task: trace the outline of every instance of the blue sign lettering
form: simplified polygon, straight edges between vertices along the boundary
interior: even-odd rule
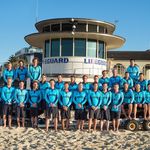
[[[106,61],[98,59],[84,58],[84,63],[87,64],[91,64],[104,65],[106,66],[107,65]]]
[[[47,58],[49,59],[44,59],[43,62],[44,64],[57,63],[68,63],[69,61],[69,59],[67,58]]]

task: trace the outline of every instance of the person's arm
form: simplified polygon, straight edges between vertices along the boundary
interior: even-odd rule
[[[48,88],[45,93],[45,100],[48,105],[50,104],[48,94]]]
[[[122,105],[124,97],[123,93],[121,91],[120,95],[121,93],[121,99],[120,97],[118,105],[115,105],[118,107]]]
[[[29,94],[27,90],[25,97],[24,105],[25,104],[27,103],[29,99]]]
[[[92,106],[91,95],[90,97],[91,93],[89,90],[89,93],[87,97],[88,97],[87,100],[88,98],[88,103],[91,108]]]
[[[106,105],[108,109],[108,107],[111,103],[112,95],[112,94],[113,93],[109,92],[109,97],[108,101]]]
[[[133,81],[132,77],[131,79],[130,77],[131,85],[130,84],[131,88],[134,86]]]
[[[73,99],[73,103],[76,105],[78,105],[77,101],[76,100],[76,92],[75,92],[72,99]]]
[[[136,65],[137,71],[136,75],[138,79],[140,72],[140,70],[138,66],[137,66]]]
[[[2,99],[5,103],[9,101],[8,100],[5,95],[5,88],[2,88],[2,92],[1,95]]]
[[[28,75],[31,80],[34,80],[32,74],[32,66],[29,66]]]
[[[132,90],[130,90],[131,94],[131,103],[135,102],[134,101],[134,94]]]
[[[56,93],[55,101],[52,103],[56,106],[57,105],[59,98],[59,93],[57,89],[57,95]]]
[[[6,68],[3,72],[3,78],[6,83],[7,83],[6,70]]]
[[[60,92],[59,100],[59,104],[62,106],[63,106],[62,99],[62,93]]]
[[[18,92],[18,89],[15,90],[14,98],[17,104],[19,104],[19,103],[18,94],[17,96]]]
[[[143,105],[146,101],[145,96],[145,91],[143,91],[142,94],[142,103]]]
[[[37,103],[40,103],[42,98],[41,91],[39,89],[38,94],[38,99]]]
[[[69,100],[69,104],[68,102],[67,107],[70,107],[72,103],[72,95],[71,95]]]
[[[100,106],[102,103],[102,97],[101,95],[98,99],[99,101],[97,105],[97,107],[101,107]]]
[[[42,71],[40,65],[39,67],[39,71],[38,80],[42,79],[41,78]]]

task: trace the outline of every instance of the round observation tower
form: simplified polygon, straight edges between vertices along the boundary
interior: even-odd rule
[[[119,36],[113,35],[115,29],[115,25],[110,23],[91,19],[81,18],[59,18],[55,19],[50,19],[41,21],[35,24],[35,26],[39,33],[35,33],[25,36],[26,42],[35,47],[43,49],[43,58],[42,67],[43,71],[46,75],[51,77],[55,77],[59,74],[63,74],[66,77],[73,74],[79,77],[86,74],[92,77],[94,74],[101,75],[102,70],[106,69],[107,63],[107,50],[114,49],[121,47],[125,43],[125,39]]]

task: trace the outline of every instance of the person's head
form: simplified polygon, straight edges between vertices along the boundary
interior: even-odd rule
[[[102,86],[104,91],[108,89],[108,84],[107,83],[103,83]]]
[[[139,79],[142,80],[144,79],[144,74],[142,73],[139,74]]]
[[[115,92],[119,91],[119,84],[114,84],[114,90]]]
[[[38,81],[33,81],[33,88],[34,90],[38,89]]]
[[[73,74],[70,78],[71,83],[74,83],[75,81],[75,76]]]
[[[124,89],[127,90],[128,90],[129,86],[130,85],[126,82],[125,84],[124,82]]]
[[[140,84],[138,82],[135,86],[135,90],[138,91],[140,91]]]
[[[8,70],[11,70],[12,68],[12,63],[10,62],[8,62],[7,67]]]
[[[33,58],[32,62],[34,66],[37,66],[39,62],[39,60],[36,56],[35,58]]]
[[[62,75],[58,75],[58,76],[57,79],[58,77],[58,82],[62,82]]]
[[[105,77],[107,76],[107,70],[103,70],[102,72],[102,76]]]
[[[19,87],[20,89],[24,89],[24,81],[20,81],[19,83]]]
[[[99,77],[97,76],[99,75],[95,75],[94,78],[94,82],[98,82]]]
[[[52,79],[51,78],[50,83],[51,88],[54,88],[55,86],[55,81],[56,80]]]
[[[23,67],[24,65],[24,61],[23,60],[19,60],[18,65],[19,63],[19,67]]]
[[[44,74],[43,73],[41,78],[42,82],[45,82],[46,80],[46,75]]]
[[[94,81],[93,86],[94,91],[97,91],[98,89],[98,84],[99,83],[95,82]]]
[[[82,78],[84,83],[86,83],[88,78],[88,76],[87,75],[83,75],[83,77]]]
[[[78,89],[80,92],[83,91],[83,85],[81,81],[78,85]]]
[[[69,84],[70,83],[66,82],[64,84],[64,89],[67,90],[69,89]]]
[[[117,76],[117,69],[115,68],[112,70],[113,76]]]
[[[7,78],[7,85],[10,86],[12,85],[12,78]]]
[[[129,72],[125,72],[125,78],[129,78],[130,74],[129,76]]]
[[[130,66],[134,66],[135,64],[135,60],[134,59],[130,59]]]

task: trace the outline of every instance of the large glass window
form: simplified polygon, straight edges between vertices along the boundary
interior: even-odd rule
[[[63,23],[62,26],[62,31],[72,31],[72,26],[74,26],[70,23]]]
[[[86,54],[86,40],[84,39],[75,39],[74,42],[74,56],[84,56],[85,58]]]
[[[50,32],[50,26],[46,26],[43,28],[43,32]]]
[[[105,53],[104,48],[104,42],[103,41],[99,41],[99,43],[98,56],[100,58],[104,58],[104,51]]]
[[[60,30],[60,24],[52,24],[51,27],[51,31],[54,32],[59,32]]]
[[[75,31],[80,32],[86,32],[86,24],[82,23],[78,23],[75,25],[76,27]]]
[[[97,25],[89,24],[88,25],[88,32],[97,32]]]
[[[51,42],[51,57],[60,56],[60,39],[52,39]]]
[[[44,57],[49,57],[50,47],[50,41],[49,40],[45,40],[45,46]]]
[[[61,52],[61,56],[73,56],[73,39],[67,38],[69,39],[65,38],[67,39],[62,39],[61,44],[61,48],[62,48]]]
[[[103,26],[99,26],[99,33],[104,33],[105,28]]]
[[[88,40],[87,49],[87,56],[90,57],[96,57],[97,56],[96,53],[96,46],[97,42],[94,40]]]

